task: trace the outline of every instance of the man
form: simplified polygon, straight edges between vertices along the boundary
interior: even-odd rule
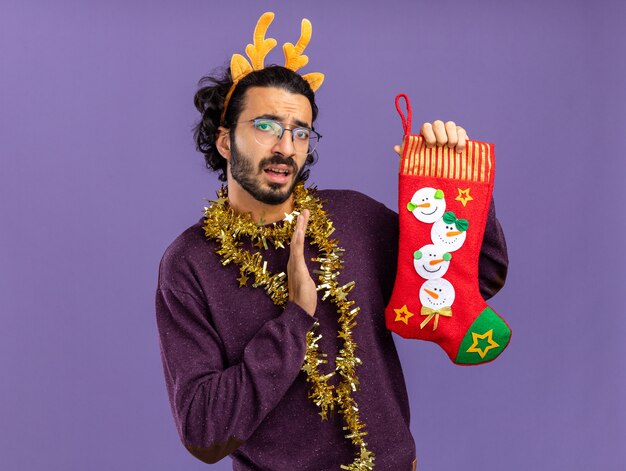
[[[186,448],[196,457],[211,464],[231,454],[235,470],[331,470],[343,469],[415,470],[415,447],[409,428],[409,408],[404,380],[392,336],[385,326],[384,309],[393,288],[398,238],[398,216],[378,202],[353,191],[309,191],[301,184],[306,180],[317,136],[313,128],[317,112],[314,93],[308,81],[289,68],[274,66],[251,71],[234,83],[229,70],[222,78],[208,78],[194,100],[203,117],[196,131],[197,146],[204,154],[209,168],[220,171],[228,186],[207,210],[206,217],[179,236],[167,250],[161,262],[157,295],[157,316],[166,381],[177,429]],[[503,235],[491,209],[480,262],[482,295],[493,295],[499,288],[506,272],[506,256]],[[466,131],[450,122],[423,125],[422,134],[431,145],[448,145],[462,151],[466,140]],[[347,313],[359,307],[355,324]]]

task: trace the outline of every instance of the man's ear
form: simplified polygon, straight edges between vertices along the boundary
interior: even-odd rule
[[[218,151],[226,160],[230,160],[231,153],[230,152],[230,130],[220,125],[218,128],[216,140],[216,147]]]

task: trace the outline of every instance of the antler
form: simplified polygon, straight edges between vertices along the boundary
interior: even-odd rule
[[[250,73],[264,68],[264,60],[267,55],[277,44],[276,39],[264,37],[275,16],[273,12],[266,12],[258,19],[253,36],[253,44],[247,44],[245,51],[251,62],[242,55],[234,53],[231,58],[230,72],[233,82],[224,100],[221,121],[223,122],[230,99],[238,82],[244,77]],[[303,19],[301,23],[301,35],[295,46],[290,43],[284,43],[283,48],[285,59],[285,67],[295,72],[308,63],[308,57],[303,53],[311,39],[312,31],[312,25],[308,19]],[[315,72],[301,76],[309,83],[312,90],[316,91],[321,85],[324,79],[324,74]]]
[[[264,60],[267,55],[277,44],[276,40],[272,38],[265,39],[265,35],[270,25],[274,18],[274,12],[265,12],[259,19],[255,28],[253,38],[254,44],[248,44],[246,47],[246,52],[252,63],[253,70],[259,70],[264,68]]]
[[[308,56],[302,54],[310,41],[312,33],[312,25],[308,19],[303,19],[301,23],[301,34],[299,39],[295,46],[291,43],[288,42],[283,45],[283,49],[285,57],[285,67],[293,71],[296,71],[308,63]]]

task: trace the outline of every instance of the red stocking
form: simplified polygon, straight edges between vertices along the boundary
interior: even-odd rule
[[[409,101],[405,95],[397,95],[396,105],[403,121],[404,133],[399,182],[399,201],[400,235],[397,276],[391,300],[386,309],[386,327],[404,337],[432,341],[440,345],[454,363],[466,365],[483,363],[495,359],[508,345],[512,332],[506,323],[480,296],[478,281],[478,263],[494,181],[495,157],[493,145],[471,140],[461,155],[446,147],[427,148],[422,137],[410,134],[411,112]],[[406,100],[408,115],[406,120],[399,107],[399,98]]]

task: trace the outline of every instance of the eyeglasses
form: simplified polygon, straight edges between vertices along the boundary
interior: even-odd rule
[[[242,123],[252,123],[254,130],[254,136],[257,143],[267,146],[274,146],[281,140],[285,131],[290,131],[294,148],[297,153],[312,154],[314,151],[319,140],[322,136],[312,129],[305,127],[285,128],[286,124],[271,119],[263,118],[258,118],[241,122]]]

